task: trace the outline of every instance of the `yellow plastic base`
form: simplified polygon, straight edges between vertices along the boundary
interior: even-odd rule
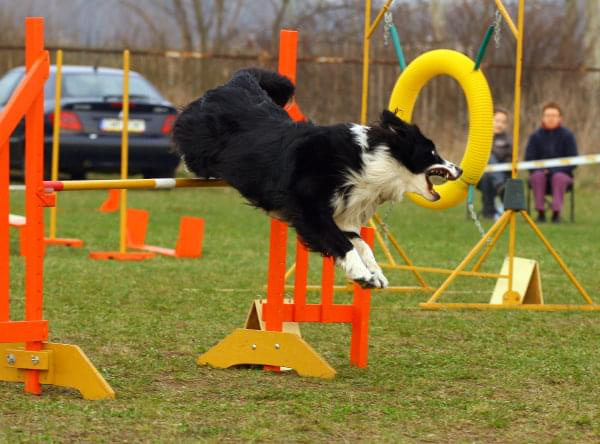
[[[25,369],[40,369],[40,383],[77,389],[85,400],[115,399],[115,393],[79,347],[75,345],[44,342],[42,352],[24,351],[23,343],[0,343],[0,380],[12,382],[25,382]]]
[[[513,259],[513,274],[512,291],[508,291],[508,279],[504,278],[498,279],[489,304],[544,304],[539,266],[537,261],[514,256]],[[501,269],[500,274],[509,275],[509,258],[506,256]]]
[[[579,305],[575,304],[500,304],[478,303],[440,303],[435,302],[431,303],[420,303],[419,307],[426,310],[461,309],[462,310],[466,309],[485,310],[514,310],[529,311],[552,312],[585,312],[596,311],[600,312],[600,305],[592,304],[583,304]]]
[[[328,379],[334,378],[336,372],[315,350],[296,334],[284,332],[263,331],[251,329],[237,329],[218,344],[199,357],[197,361],[198,365],[209,365],[216,368],[227,368],[237,365],[250,364],[292,368],[301,376],[314,377]]]

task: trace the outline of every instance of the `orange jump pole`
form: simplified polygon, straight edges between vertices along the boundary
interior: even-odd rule
[[[285,284],[288,228],[285,223],[272,219],[271,223],[266,304],[254,300],[253,307],[259,303],[263,322],[257,327],[265,330],[253,330],[247,325],[247,329],[238,329],[198,358],[198,364],[222,368],[243,364],[258,364],[269,370],[277,370],[281,367],[288,367],[296,370],[300,375],[324,378],[333,378],[336,372],[297,334],[283,331],[284,323],[316,322],[321,323],[349,323],[352,327],[350,362],[352,366],[366,367],[368,352],[368,326],[370,307],[370,292],[354,284],[354,299],[352,304],[334,304],[334,276],[335,270],[333,258],[325,256],[322,267],[321,304],[307,304],[306,298],[308,265],[308,251],[301,241],[297,239],[294,298],[291,302],[285,299]],[[295,83],[296,65],[297,31],[282,30],[280,34],[279,72],[288,77]],[[373,245],[374,233],[373,228],[362,228],[361,235],[368,244]],[[287,110],[294,120],[304,119],[297,105],[293,104]]]
[[[322,267],[321,304],[306,304],[306,293],[308,266],[308,251],[301,241],[297,239],[296,264],[296,274],[293,303],[285,303],[284,297],[285,289],[287,230],[287,225],[272,218],[271,225],[269,268],[267,290],[267,302],[263,306],[263,318],[266,330],[282,331],[283,322],[351,323],[352,327],[350,358],[351,366],[366,367],[368,352],[368,325],[370,310],[370,290],[362,289],[358,284],[354,284],[354,299],[352,305],[334,304],[334,278],[335,268],[333,258],[325,256]],[[280,37],[279,72],[296,83],[297,38],[297,31],[281,30]],[[363,238],[372,248],[374,237],[374,229],[364,227],[360,233]],[[294,102],[288,111],[294,120],[304,119]]]
[[[267,303],[271,303],[271,316],[263,318],[265,322],[266,330],[275,331],[282,331],[283,325],[282,313],[284,300],[285,286],[286,256],[287,235],[288,227],[285,223],[275,219],[271,219],[270,251],[269,258],[269,269],[267,287]],[[296,85],[297,36],[297,31],[287,30],[280,30],[279,64],[278,69],[280,74],[285,75]],[[293,119],[299,121],[305,118],[295,104],[290,107],[293,111],[287,110]]]
[[[26,283],[25,320],[42,322],[43,290],[43,265],[44,235],[43,206],[49,206],[44,197],[41,180],[43,176],[43,153],[39,151],[43,145],[44,123],[43,119],[44,107],[43,90],[31,91],[36,96],[25,116],[25,133],[26,191],[25,195],[27,224],[25,228],[26,236]],[[43,21],[31,19],[26,23],[26,69],[30,71],[37,59],[48,55],[44,50],[44,34]],[[39,378],[39,371],[31,370],[26,370],[25,391],[36,394],[41,394],[41,389]],[[43,343],[39,340],[25,343],[25,350],[40,351]]]
[[[114,398],[114,392],[77,346],[45,342],[48,337],[48,321],[43,319],[43,295],[44,207],[52,207],[55,202],[55,195],[45,193],[43,185],[44,122],[44,84],[49,74],[49,55],[44,49],[44,22],[42,18],[26,18],[25,46],[26,73],[0,114],[0,194],[0,220],[0,326],[0,381],[23,382],[26,393],[40,395],[42,383],[77,388],[86,399]],[[25,321],[10,321],[10,288],[8,238],[9,205],[7,197],[9,168],[8,143],[10,135],[25,116],[25,184],[26,232],[25,249]]]

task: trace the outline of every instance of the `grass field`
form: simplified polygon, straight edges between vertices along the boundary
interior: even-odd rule
[[[148,243],[173,247],[180,214],[199,215],[206,219],[204,258],[197,260],[156,259],[145,262],[96,262],[87,258],[88,251],[118,249],[118,216],[95,211],[105,192],[81,192],[60,194],[59,236],[83,238],[85,249],[48,248],[45,261],[45,317],[50,320],[51,341],[79,345],[118,394],[115,401],[84,402],[75,391],[46,387],[40,398],[24,394],[21,385],[0,382],[0,442],[38,441],[161,442],[320,442],[597,442],[600,438],[600,313],[560,313],[456,311],[426,312],[417,307],[429,295],[380,293],[373,294],[368,369],[349,367],[349,326],[302,324],[303,337],[339,372],[333,381],[300,378],[294,373],[273,374],[254,369],[219,370],[196,366],[195,358],[243,323],[252,300],[265,294],[269,219],[244,203],[232,189],[129,192],[129,206],[152,210]],[[407,202],[380,211],[414,263],[453,268],[480,237],[473,223],[466,220],[464,207],[434,213]],[[600,237],[597,233],[600,205],[595,188],[579,189],[576,224],[542,225],[544,232],[595,300],[600,300]],[[579,295],[523,221],[518,223],[517,255],[539,260],[545,299],[549,303],[584,303]],[[488,301],[495,281],[461,278],[444,297],[444,301]],[[23,267],[16,235],[12,233],[12,317],[22,316]],[[498,272],[507,248],[503,239],[485,265],[484,270]],[[387,272],[392,285],[415,285],[409,273]],[[22,193],[12,192],[13,212],[22,210]],[[311,281],[316,282],[318,257],[312,259]],[[441,277],[428,275],[430,285],[440,284]]]

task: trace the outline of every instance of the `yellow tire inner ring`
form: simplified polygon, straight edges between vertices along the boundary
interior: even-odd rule
[[[481,70],[474,70],[475,63],[468,57],[457,51],[441,49],[426,52],[410,63],[398,79],[390,96],[389,110],[396,113],[403,121],[411,122],[413,110],[419,93],[428,81],[439,75],[447,75],[455,79],[460,85],[465,95],[469,114],[469,124],[467,146],[460,167],[464,170],[460,179],[434,187],[441,197],[438,201],[431,202],[414,193],[407,193],[408,197],[414,202],[424,207],[435,209],[443,209],[453,207],[462,202],[467,195],[469,185],[478,183],[487,165],[491,151],[493,132],[492,122],[493,116],[493,104],[489,86]]]

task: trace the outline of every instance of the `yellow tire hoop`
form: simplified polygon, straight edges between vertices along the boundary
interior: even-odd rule
[[[493,132],[492,122],[493,116],[493,105],[489,86],[481,70],[474,70],[475,62],[460,52],[442,49],[430,51],[423,54],[410,63],[398,79],[390,96],[389,109],[407,122],[411,122],[413,110],[419,93],[428,81],[438,75],[449,75],[459,83],[465,95],[469,114],[469,125],[467,145],[460,167],[464,170],[460,180],[448,182],[434,188],[442,197],[437,201],[431,202],[414,193],[406,193],[411,200],[421,206],[434,209],[443,209],[453,207],[462,202],[467,195],[469,185],[478,183],[487,165],[491,151]]]

